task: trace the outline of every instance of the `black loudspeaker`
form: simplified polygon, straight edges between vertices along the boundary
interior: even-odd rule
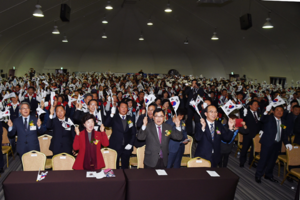
[[[69,22],[70,20],[71,8],[66,4],[61,4],[61,8],[60,17],[63,22]]]
[[[246,30],[252,27],[252,21],[251,14],[248,13],[240,17],[240,25],[242,30]]]

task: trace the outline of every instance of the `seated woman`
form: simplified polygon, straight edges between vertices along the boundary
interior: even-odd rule
[[[103,124],[101,125],[100,132],[94,130],[95,119],[94,115],[88,113],[82,118],[82,122],[85,128],[84,130],[80,132],[78,127],[75,128],[76,135],[73,144],[73,150],[80,150],[73,166],[73,170],[99,170],[105,167],[105,165],[102,154],[100,150],[101,149],[101,145],[105,147],[109,146],[109,141],[105,132],[104,133],[104,128]]]

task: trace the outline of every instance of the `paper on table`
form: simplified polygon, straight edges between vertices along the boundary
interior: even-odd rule
[[[86,173],[86,177],[89,178],[94,178],[96,173],[95,171],[87,171]]]
[[[206,170],[208,174],[212,177],[220,177],[220,176],[217,172],[213,171]]]
[[[161,169],[156,169],[157,174],[160,175],[167,175],[166,171]]]
[[[102,169],[99,173],[95,173],[95,176],[97,179],[101,179],[107,176],[105,175],[103,170]]]

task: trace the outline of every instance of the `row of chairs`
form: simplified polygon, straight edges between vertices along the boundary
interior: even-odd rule
[[[46,161],[47,159],[45,154],[38,151],[32,151],[25,153],[22,157],[22,163],[24,171],[35,171],[42,170],[42,171],[46,169]],[[72,170],[75,160],[73,156],[66,153],[62,153],[54,156],[51,161],[53,171],[60,170]],[[115,150],[108,148],[101,148],[101,152],[103,156],[105,164],[106,165],[104,169],[110,168],[112,169],[116,169],[117,152]],[[211,162],[205,159],[198,157],[192,159],[187,162],[187,168],[196,167],[211,167]],[[139,169],[144,168],[143,162],[144,160],[144,155],[145,145],[137,149],[137,168]]]

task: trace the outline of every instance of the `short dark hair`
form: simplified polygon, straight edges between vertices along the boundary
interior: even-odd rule
[[[120,107],[122,103],[123,104],[126,104],[127,106],[128,108],[128,106],[127,102],[122,100],[119,104]]]
[[[60,107],[61,107],[65,110],[64,106],[62,105],[58,105],[55,107],[55,111],[57,111],[57,108]]]
[[[94,121],[94,124],[96,120],[94,115],[89,113],[88,113],[84,115],[81,121],[83,125],[86,121],[87,121],[91,119],[95,120]]]
[[[30,90],[28,89],[33,89],[35,92],[36,89],[32,86],[31,86],[27,89]]]
[[[291,108],[295,109],[293,108],[300,108],[300,106],[298,105],[295,105]]]
[[[277,110],[275,109],[278,108],[282,108],[284,111],[284,107],[282,105],[278,105],[280,106],[273,107],[273,111]]]
[[[153,117],[155,114],[156,113],[163,112],[163,115],[165,115],[164,109],[163,111],[161,108],[156,108],[153,113]]]
[[[151,103],[148,107],[149,109],[150,106],[154,106],[156,110],[157,106],[155,103]]]
[[[92,99],[93,97],[94,96],[90,93],[88,93],[84,95],[84,99],[86,99],[89,95]]]
[[[177,115],[181,115],[185,116],[187,112],[186,113],[186,109],[182,108],[178,108],[177,113]]]
[[[254,102],[260,103],[256,100],[253,100],[249,102],[249,106],[250,104],[252,107],[253,103],[256,103]]]
[[[89,106],[90,104],[90,102],[95,101],[97,105],[98,103],[99,102],[95,99],[91,99],[88,104]]]
[[[208,109],[208,108],[212,106],[216,108],[217,109],[215,105],[211,104],[212,105],[208,105],[205,110],[206,113]]]

